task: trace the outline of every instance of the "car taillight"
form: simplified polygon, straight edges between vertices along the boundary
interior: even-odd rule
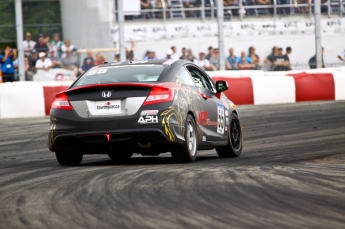
[[[66,110],[73,110],[73,108],[68,99],[67,95],[65,93],[61,93],[56,95],[52,103],[51,109],[52,108]]]
[[[143,105],[147,105],[159,103],[172,101],[173,99],[173,90],[169,89],[170,88],[157,87],[153,87],[153,88],[143,104]]]

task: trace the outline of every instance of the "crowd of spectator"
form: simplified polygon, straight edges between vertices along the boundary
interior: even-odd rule
[[[205,11],[206,16],[213,14],[216,16],[216,9],[212,12],[209,7],[217,7],[217,0],[145,0],[141,0],[140,3],[142,11],[140,18],[163,18],[161,9],[165,9],[166,18],[173,17],[184,17],[188,18],[193,17],[201,17],[201,11],[200,7],[204,4],[203,6],[207,8]],[[291,14],[292,12],[297,13],[309,13],[310,9],[310,0],[276,0],[275,2],[272,0],[242,0],[242,5],[244,8],[243,14],[248,16],[255,15],[274,14],[274,3],[275,3],[277,14]],[[240,0],[223,0],[224,12],[224,16],[228,15],[233,16],[239,15],[240,4]],[[327,0],[321,0],[321,12],[328,12]],[[183,8],[183,13],[178,10]],[[130,16],[126,18],[134,18]]]
[[[53,39],[51,41],[49,36],[45,36],[44,34],[39,34],[37,42],[33,41],[31,33],[27,32],[25,35],[25,39],[23,42],[24,56],[25,76],[26,80],[31,80],[36,71],[40,69],[43,70],[48,70],[52,68],[62,68],[74,71],[76,76],[78,73],[78,65],[76,62],[76,52],[77,50],[74,45],[72,45],[70,40],[66,38],[63,42],[60,38],[60,35],[57,33],[53,35]]]
[[[188,60],[194,63],[204,70],[211,71],[220,70],[219,61],[219,49],[211,46],[208,49],[208,53],[206,54],[203,52],[199,52],[197,58],[193,53],[192,49],[183,47],[181,50],[181,55],[178,55],[175,46],[173,46],[166,50],[166,55],[159,59],[181,59]],[[260,70],[262,67],[260,60],[260,57],[256,54],[256,50],[254,46],[250,46],[247,52],[243,50],[239,53],[241,54],[236,56],[234,48],[229,48],[229,53],[225,60],[225,66],[226,70]],[[272,47],[272,53],[264,59],[264,63],[267,64],[272,71],[280,71],[291,70],[289,55],[293,52],[291,47],[286,47],[284,54],[283,52],[283,48],[276,46]],[[149,50],[145,53],[144,60],[153,59],[157,59],[155,51]]]

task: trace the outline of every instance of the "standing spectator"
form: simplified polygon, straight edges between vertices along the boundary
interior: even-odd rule
[[[201,0],[183,0],[184,9],[185,8],[195,8],[200,7],[201,3]],[[200,11],[188,10],[190,11],[185,11],[185,15],[187,18],[190,17],[200,17]]]
[[[68,39],[65,40],[63,45],[61,45],[61,54],[62,52],[61,56],[64,57],[66,57],[66,53],[68,49],[69,50],[71,55],[75,55],[76,53],[76,49],[74,45],[72,45],[70,40]]]
[[[13,62],[17,59],[17,50],[9,47],[6,47],[5,52],[4,50],[4,55],[0,55],[0,61],[1,65],[2,77],[3,82],[12,82],[14,81],[14,77],[15,71]]]
[[[288,58],[289,64],[288,68],[290,69],[288,70],[292,70],[291,66],[291,62],[290,61],[289,56],[292,52],[292,48],[289,46],[287,47],[286,48],[286,53],[285,54]]]
[[[277,13],[280,14],[290,14],[290,9],[288,6],[286,7],[277,7]],[[278,5],[288,5],[290,4],[290,0],[276,0],[276,4]]]
[[[120,54],[115,54],[115,58],[114,61],[116,62],[120,62]],[[95,64],[96,64],[96,63],[95,62]]]
[[[95,65],[105,64],[103,63],[106,62],[107,62],[106,57],[100,53],[98,53],[100,52],[96,53],[95,58]]]
[[[317,68],[316,55],[316,53],[314,56],[310,58],[308,63],[310,68],[312,69],[316,69]],[[322,53],[321,57],[322,57],[321,61],[322,65],[322,68],[325,68],[324,60],[323,56],[324,52],[324,47],[322,47]]]
[[[62,57],[61,60],[61,67],[68,70],[72,70],[73,71],[75,76],[79,75],[78,74],[78,68],[76,63],[72,55],[71,50],[67,49],[66,49],[65,53],[65,57]]]
[[[35,73],[35,69],[34,67],[30,65],[29,59],[28,57],[24,57],[24,63],[25,79],[27,81],[32,81],[34,73]]]
[[[52,67],[52,63],[50,59],[46,57],[46,53],[44,52],[40,52],[39,54],[39,58],[36,62],[35,68],[38,70],[39,69],[45,70],[47,71]]]
[[[199,55],[199,59],[195,58],[193,62],[197,65],[202,69],[207,71],[207,70],[211,71],[215,71],[216,69],[216,67],[210,64],[209,60],[208,60],[204,58],[205,56],[204,52],[200,52]]]
[[[25,38],[25,40],[23,42],[24,55],[27,57],[29,57],[31,54],[33,49],[36,44],[36,42],[31,40],[31,33],[29,32],[27,32]]]
[[[56,53],[55,53],[60,59],[62,54],[61,48],[64,43],[60,39],[60,35],[57,33],[55,33],[53,37],[53,39],[50,43],[50,49],[54,49]]]
[[[59,68],[62,66],[60,66],[61,64],[60,59],[55,53],[55,49],[51,49],[50,54],[49,52],[49,57],[52,63],[52,68]]]
[[[173,54],[173,52],[170,48],[166,50],[166,56],[162,59],[173,59],[171,57]]]
[[[309,0],[294,0],[295,8],[296,9],[298,13],[309,13]],[[302,7],[301,7],[297,4],[307,4],[306,6]]]
[[[272,5],[272,4],[271,0],[255,0],[255,5],[263,6],[265,5],[269,6],[267,5]],[[266,15],[268,11],[269,14],[270,12],[271,14],[273,10],[271,9],[273,8],[258,8],[256,9],[260,12],[264,12]]]
[[[274,61],[273,62],[273,71],[285,71],[289,70],[289,68],[288,66],[290,65],[288,57],[285,55],[283,55],[283,50],[282,48],[278,48],[278,53],[275,57]]]
[[[147,59],[157,59],[156,54],[154,51],[151,51],[149,55],[149,58]]]
[[[345,62],[345,48],[344,50],[337,55],[337,56],[340,60]]]
[[[37,53],[43,52],[47,55],[49,51],[49,48],[45,41],[45,38],[43,34],[42,33],[39,35],[38,42],[35,44],[34,49],[36,52]]]
[[[176,52],[176,47],[174,46],[172,46],[171,49],[173,52],[173,54],[171,56],[172,59],[174,59],[178,60],[179,58],[179,56]]]
[[[239,1],[237,0],[223,0],[223,3],[224,7],[239,6]],[[226,11],[233,16],[238,16],[238,9],[233,9],[229,10],[223,10]],[[242,4],[245,5],[245,1],[246,0],[242,1]]]
[[[83,61],[83,65],[87,64],[85,63],[87,62],[94,66],[95,62],[94,57],[93,59],[93,54],[92,50],[88,50],[87,52],[87,56],[85,57]]]
[[[237,61],[238,59],[239,58],[234,55],[234,50],[233,48],[229,48],[229,55],[226,59],[226,70],[237,70],[238,68],[238,63]]]
[[[255,65],[252,61],[252,59],[248,56],[247,56],[245,51],[243,51],[242,50],[241,55],[238,59],[238,61],[237,59],[238,65],[240,70],[249,69],[255,69]]]
[[[245,55],[241,55],[241,56],[238,62],[239,69],[242,70],[255,69],[255,64],[254,64],[250,62],[248,62],[249,60]]]
[[[219,70],[220,69],[219,60],[219,49],[217,48],[216,47],[213,51],[213,53],[210,59],[209,60],[210,64],[214,66],[215,66],[216,70]]]
[[[255,53],[255,49],[256,50],[254,46],[251,46],[248,51],[248,56],[251,60],[252,62],[255,66],[255,68],[259,70],[260,69],[261,69],[260,61],[260,57]]]
[[[155,8],[160,10],[160,12],[157,12],[155,13],[156,17],[162,19],[163,17],[163,12],[162,14],[163,8],[168,9],[169,7],[167,0],[164,0],[162,5],[162,0],[156,0],[155,4]],[[166,17],[169,18],[169,16],[170,16],[168,11],[166,11]]]
[[[140,0],[140,5],[142,10],[147,10],[152,9],[152,7],[151,0]],[[151,12],[142,12],[141,15],[142,18],[152,18],[152,16]]]
[[[129,60],[134,59],[134,52],[136,49],[136,45],[135,41],[131,41],[131,49],[126,48],[128,47],[125,48],[126,56],[126,60]]]
[[[209,60],[210,60],[211,56],[212,58],[213,52],[214,51],[212,46],[209,46],[208,51],[209,53],[204,57]]]
[[[149,58],[149,55],[151,51],[149,50],[147,50],[145,54],[143,59],[146,60],[150,59]]]
[[[187,51],[187,60],[192,61],[190,62],[194,62],[195,57],[196,58],[193,54],[192,51],[193,50],[189,48]]]
[[[272,68],[274,60],[275,60],[275,57],[278,53],[278,47],[276,46],[275,45],[272,49],[272,53],[268,56],[265,58],[264,62],[271,68]]]
[[[187,58],[187,51],[185,47],[183,47],[182,50],[182,54],[179,59],[184,60],[188,59]]]
[[[82,66],[81,69],[81,73],[83,73],[87,71],[93,67],[94,65],[91,59],[86,59],[86,60]]]

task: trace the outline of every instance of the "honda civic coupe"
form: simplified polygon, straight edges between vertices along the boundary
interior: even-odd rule
[[[55,152],[58,163],[62,165],[79,165],[82,161],[83,155],[92,154],[107,154],[112,160],[127,161],[134,153],[144,155],[158,155],[169,151],[176,162],[190,162],[196,159],[198,150],[204,150],[215,149],[219,156],[226,158],[239,156],[242,152],[243,136],[236,106],[222,92],[228,89],[227,81],[219,81],[215,82],[201,69],[190,61],[182,60],[147,60],[142,61],[118,62],[106,63],[92,68],[77,78],[69,88],[57,94],[53,100],[50,112],[50,129],[48,135],[48,146],[51,151]]]

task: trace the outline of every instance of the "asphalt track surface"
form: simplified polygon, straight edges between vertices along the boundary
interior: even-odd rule
[[[54,154],[47,150],[46,142],[49,118],[29,119],[14,119],[0,120],[0,228],[199,228],[345,228],[345,102],[321,102],[278,105],[252,106],[240,106],[239,111],[245,137],[244,153],[237,159],[220,159],[214,150],[199,151],[199,156],[195,162],[187,164],[175,164],[169,154],[149,157],[135,156],[128,163],[120,164],[112,161],[105,155],[85,156],[80,167],[63,167],[58,165]]]

